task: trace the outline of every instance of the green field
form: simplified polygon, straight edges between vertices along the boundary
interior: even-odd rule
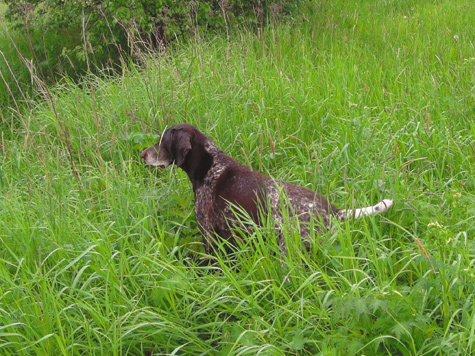
[[[45,100],[34,102],[1,131],[0,143],[0,355],[446,355],[475,355],[475,7],[472,0],[395,1],[387,0],[351,1],[315,1],[300,20],[272,26],[253,33],[194,40],[147,60],[142,67],[125,69],[121,76],[105,79],[90,77],[78,85],[67,81],[44,92]],[[317,190],[340,208],[363,207],[391,197],[396,205],[386,214],[338,224],[329,232],[316,235],[311,254],[302,252],[294,228],[288,223],[283,229],[291,249],[283,267],[271,225],[249,233],[237,252],[205,255],[193,213],[193,194],[186,174],[178,169],[157,170],[145,167],[139,155],[166,127],[179,122],[192,122],[237,160],[269,175]]]

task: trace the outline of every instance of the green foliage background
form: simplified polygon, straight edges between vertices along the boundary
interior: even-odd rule
[[[8,26],[3,25],[10,38],[0,38],[6,46],[6,60],[10,63],[17,61],[29,63],[15,68],[16,78],[23,88],[19,88],[9,73],[5,77],[15,98],[21,99],[20,91],[30,94],[37,86],[30,84],[35,81],[29,75],[33,70],[40,80],[48,84],[52,84],[65,77],[77,80],[87,73],[110,75],[132,61],[139,62],[143,60],[144,52],[162,51],[173,43],[179,41],[184,41],[199,34],[204,37],[225,31],[227,27],[239,24],[249,29],[261,27],[273,19],[280,18],[285,14],[290,16],[303,1],[267,0],[244,1],[240,0],[201,0],[197,1],[173,0],[88,0],[74,1],[52,0],[4,0],[8,8],[5,14]],[[0,90],[0,94],[7,102],[11,102],[11,93]],[[4,72],[8,73],[2,59]]]

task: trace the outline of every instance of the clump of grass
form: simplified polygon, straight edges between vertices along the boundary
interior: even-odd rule
[[[103,80],[92,76],[79,86],[66,81],[58,89],[47,88],[47,102],[32,104],[32,110],[21,114],[21,129],[12,129],[1,138],[0,189],[0,350],[5,355],[93,354],[98,355],[186,354],[413,355],[473,354],[473,268],[475,133],[473,121],[474,93],[473,26],[468,26],[475,12],[468,1],[427,3],[374,1],[366,4],[337,1],[310,9],[306,22],[269,27],[262,32],[187,44],[169,54],[150,59],[143,68],[132,68],[119,77]],[[154,141],[166,126],[186,120],[199,126],[226,152],[264,173],[316,189],[340,207],[362,206],[391,196],[397,203],[388,214],[340,224],[330,232],[316,235],[312,251],[308,255],[297,248],[281,262],[273,224],[250,231],[238,250],[205,255],[193,213],[192,190],[185,174],[175,169],[160,171],[145,168],[139,158],[140,150]],[[298,238],[288,225],[288,241]]]

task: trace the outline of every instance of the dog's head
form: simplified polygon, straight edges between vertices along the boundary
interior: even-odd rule
[[[188,124],[181,124],[172,127],[166,130],[159,141],[154,145],[144,150],[141,155],[147,165],[164,168],[174,163],[179,167],[183,165],[188,154],[192,148],[192,140],[197,129],[193,126]]]

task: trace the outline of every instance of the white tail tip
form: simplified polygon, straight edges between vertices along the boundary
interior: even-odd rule
[[[339,214],[341,219],[352,218],[356,219],[362,216],[370,215],[384,212],[391,208],[394,204],[394,201],[390,199],[384,199],[384,200],[373,206],[356,209],[345,209],[341,210]]]

